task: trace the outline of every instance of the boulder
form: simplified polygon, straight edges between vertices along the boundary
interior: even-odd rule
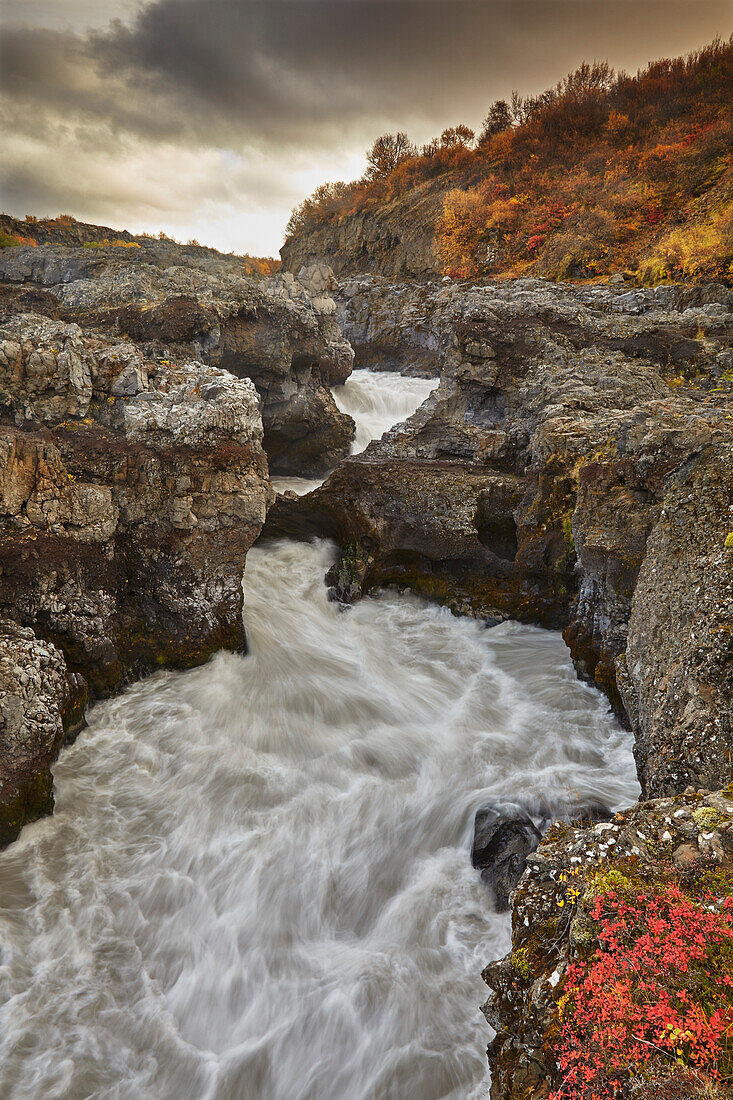
[[[475,816],[471,860],[473,867],[481,870],[481,878],[492,890],[497,911],[504,911],[509,907],[509,895],[519,881],[526,867],[526,857],[536,849],[541,840],[541,833],[530,818],[509,807],[487,806],[479,809]]]

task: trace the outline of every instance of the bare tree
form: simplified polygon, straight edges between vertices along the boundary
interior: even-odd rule
[[[385,134],[377,138],[371,148],[367,153],[368,166],[365,174],[367,179],[371,180],[385,177],[406,159],[418,155],[415,147],[409,140],[407,134],[399,132],[395,134]]]
[[[474,131],[464,124],[460,124],[454,127],[447,128],[441,133],[440,143],[443,148],[455,148],[459,146],[463,146],[468,147],[474,141],[475,137]]]

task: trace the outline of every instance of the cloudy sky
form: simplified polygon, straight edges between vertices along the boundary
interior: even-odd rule
[[[364,149],[384,130],[404,129],[420,143],[461,120],[477,129],[491,102],[517,89],[524,94],[539,92],[586,59],[607,59],[617,68],[634,71],[651,58],[682,53],[733,31],[732,0],[0,0],[0,105],[3,139],[0,160],[0,208],[15,215],[69,213],[79,218],[137,231],[161,230],[229,250],[276,254],[291,207],[323,180],[354,179],[364,167]]]

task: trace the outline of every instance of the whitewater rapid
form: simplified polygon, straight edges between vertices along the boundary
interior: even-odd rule
[[[9,1100],[440,1100],[475,1100],[488,1094],[481,968],[509,947],[509,918],[496,914],[469,857],[473,815],[484,802],[528,800],[542,806],[601,800],[612,806],[630,803],[638,793],[628,735],[616,725],[601,695],[577,681],[560,635],[512,623],[489,629],[407,596],[384,595],[343,610],[328,601],[322,576],[335,554],[329,545],[282,542],[255,548],[248,553],[245,579],[248,656],[222,654],[191,672],[158,674],[89,711],[89,726],[55,765],[56,814],[28,827],[0,859],[0,1096]]]
[[[373,439],[379,439],[387,430],[408,418],[438,385],[439,378],[429,379],[405,376],[395,372],[377,372],[366,369],[358,369],[353,371],[344,384],[333,388],[332,392],[336,404],[340,411],[352,416],[356,425],[356,433],[351,448],[351,454],[357,454],[364,450]],[[302,495],[323,484],[325,478],[313,479],[290,476],[279,476],[272,479],[274,486],[279,493],[290,490]]]

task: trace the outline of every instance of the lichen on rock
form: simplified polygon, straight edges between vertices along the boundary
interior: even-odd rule
[[[0,345],[21,347],[21,361],[46,363],[46,375],[17,373],[0,427],[0,615],[12,622],[7,631],[35,631],[37,646],[50,645],[47,704],[37,737],[32,697],[13,707],[10,687],[0,775],[6,794],[4,840],[12,839],[21,823],[52,807],[50,764],[62,743],[68,692],[99,699],[132,678],[160,667],[185,667],[202,662],[218,648],[244,648],[242,578],[246,552],[260,532],[271,495],[258,395],[252,383],[200,362],[149,358],[131,344],[32,314],[21,314],[0,326]],[[91,387],[83,405],[67,397],[74,387],[51,363],[63,338],[69,341]],[[18,765],[12,744],[22,741],[24,758]],[[41,660],[32,645],[24,657],[25,663]]]

